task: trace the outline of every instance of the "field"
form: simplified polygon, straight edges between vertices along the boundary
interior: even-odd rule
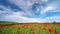
[[[4,24],[0,24],[0,34],[60,34],[60,24],[58,23],[14,23],[8,24],[2,23]]]

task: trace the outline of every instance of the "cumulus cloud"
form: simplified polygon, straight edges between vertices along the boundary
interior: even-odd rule
[[[10,8],[10,7],[6,7],[4,5],[0,5],[0,8],[2,8],[3,10],[0,10],[0,21],[16,21],[16,22],[50,22],[50,21],[59,21],[60,20],[60,16],[50,16],[50,17],[45,17],[44,15],[46,15],[46,13],[48,13],[48,12],[53,12],[53,10],[54,10],[58,8],[56,5],[58,3],[54,4],[55,2],[51,4],[51,3],[47,3],[49,0],[7,0],[8,2],[15,4],[16,6],[18,6],[19,8],[24,9],[21,11],[18,10],[18,11],[15,12],[16,11]],[[36,10],[38,10],[36,12],[32,10],[32,7],[36,3],[39,4],[39,7],[37,6]],[[39,15],[43,15],[44,16],[44,18],[42,16],[39,16],[39,18],[38,19],[36,15],[38,15],[39,12],[41,13]],[[54,12],[57,12],[57,11],[54,11]],[[32,18],[29,18],[29,17],[32,17]],[[37,14],[34,14],[37,13]],[[29,17],[26,16],[29,16]],[[45,3],[46,3],[46,4]],[[36,16],[36,17],[35,16]]]
[[[10,8],[7,8],[5,6],[4,11],[0,10],[0,14],[4,14],[4,15],[0,15],[1,16],[3,17],[0,19],[0,21],[16,21],[16,22],[42,22],[47,21],[41,18],[28,18],[28,17],[25,17],[26,15],[24,14],[24,12],[15,12],[11,10]],[[5,10],[12,11],[11,13],[9,12],[7,13],[7,11],[5,11]],[[5,14],[6,12],[7,14]],[[25,15],[25,16],[22,15]],[[4,7],[4,6],[3,6]],[[1,8],[2,8],[2,7]],[[6,8],[6,9],[5,9]],[[9,10],[8,10],[9,9]],[[9,13],[10,13],[10,14]]]
[[[60,22],[59,19],[60,21],[60,16],[53,16],[49,17],[46,17],[46,19],[52,22],[54,21],[59,22]]]
[[[42,14],[40,15],[43,15],[50,11],[50,10],[54,10],[55,8],[51,6],[47,6],[47,7],[43,9],[40,13]]]
[[[38,13],[40,11],[41,15],[47,13],[47,12],[50,12],[51,9],[53,13],[53,10],[54,10],[58,8],[57,6],[58,6],[58,3],[59,3],[58,0],[56,0],[54,1],[54,0],[51,0],[51,1],[50,0],[7,0],[8,2],[12,3],[23,9],[27,13],[32,15],[34,15],[34,12],[33,13],[31,9],[33,5],[36,3],[40,4],[40,7],[36,8],[37,11],[36,12]],[[44,3],[47,6],[44,8]],[[50,1],[50,2],[49,1]],[[57,2],[56,2],[57,1]],[[41,6],[42,5],[42,6]],[[57,6],[56,6],[57,5]]]
[[[9,8],[6,7],[2,5],[1,8],[3,8],[4,11],[0,10],[0,15],[1,13],[0,18],[1,16],[3,17],[1,18],[0,19],[0,21],[10,21],[23,22],[34,22],[39,20],[37,19],[33,18],[35,19],[31,18],[25,17],[27,14],[23,12],[18,12],[20,11],[16,12],[15,12]],[[11,12],[10,13],[10,11],[11,11]]]
[[[7,0],[7,1],[16,5],[21,8],[27,13],[33,15],[34,15],[34,12],[32,12],[32,9],[31,9],[34,4],[36,3],[42,5],[49,0]],[[42,9],[41,6],[39,8],[38,7],[36,12],[38,13],[39,11],[40,10]],[[41,8],[41,9],[40,9],[40,8]]]
[[[56,1],[51,0],[54,2],[48,3],[47,4],[46,8],[42,8],[41,12],[40,10],[41,15],[44,15],[49,12],[60,12],[60,11],[55,11],[60,9],[59,6],[59,2],[58,1],[60,0],[54,0]]]

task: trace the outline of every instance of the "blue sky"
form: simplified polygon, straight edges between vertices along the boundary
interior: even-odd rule
[[[59,5],[60,1],[60,0],[0,0],[0,21],[8,21],[21,22],[54,22],[52,21],[60,22],[60,3]]]

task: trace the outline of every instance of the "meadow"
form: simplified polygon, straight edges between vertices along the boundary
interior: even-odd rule
[[[60,24],[58,23],[13,23],[9,24],[0,24],[0,34],[60,34]]]

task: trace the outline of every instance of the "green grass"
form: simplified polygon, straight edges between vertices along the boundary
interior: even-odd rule
[[[56,33],[60,34],[60,24],[56,24],[58,23],[54,24],[53,23],[49,24],[43,24],[45,23],[42,24],[38,23],[34,24],[36,23],[32,24],[24,24],[18,23],[20,24],[17,23],[13,25],[8,25],[8,27],[5,23],[3,27],[2,28],[0,23],[0,34],[57,34]],[[49,30],[49,28],[50,28],[54,31],[50,33]],[[46,29],[47,30],[44,30],[44,26]],[[48,26],[45,26],[46,25]],[[32,33],[32,32],[33,32],[34,33]]]

